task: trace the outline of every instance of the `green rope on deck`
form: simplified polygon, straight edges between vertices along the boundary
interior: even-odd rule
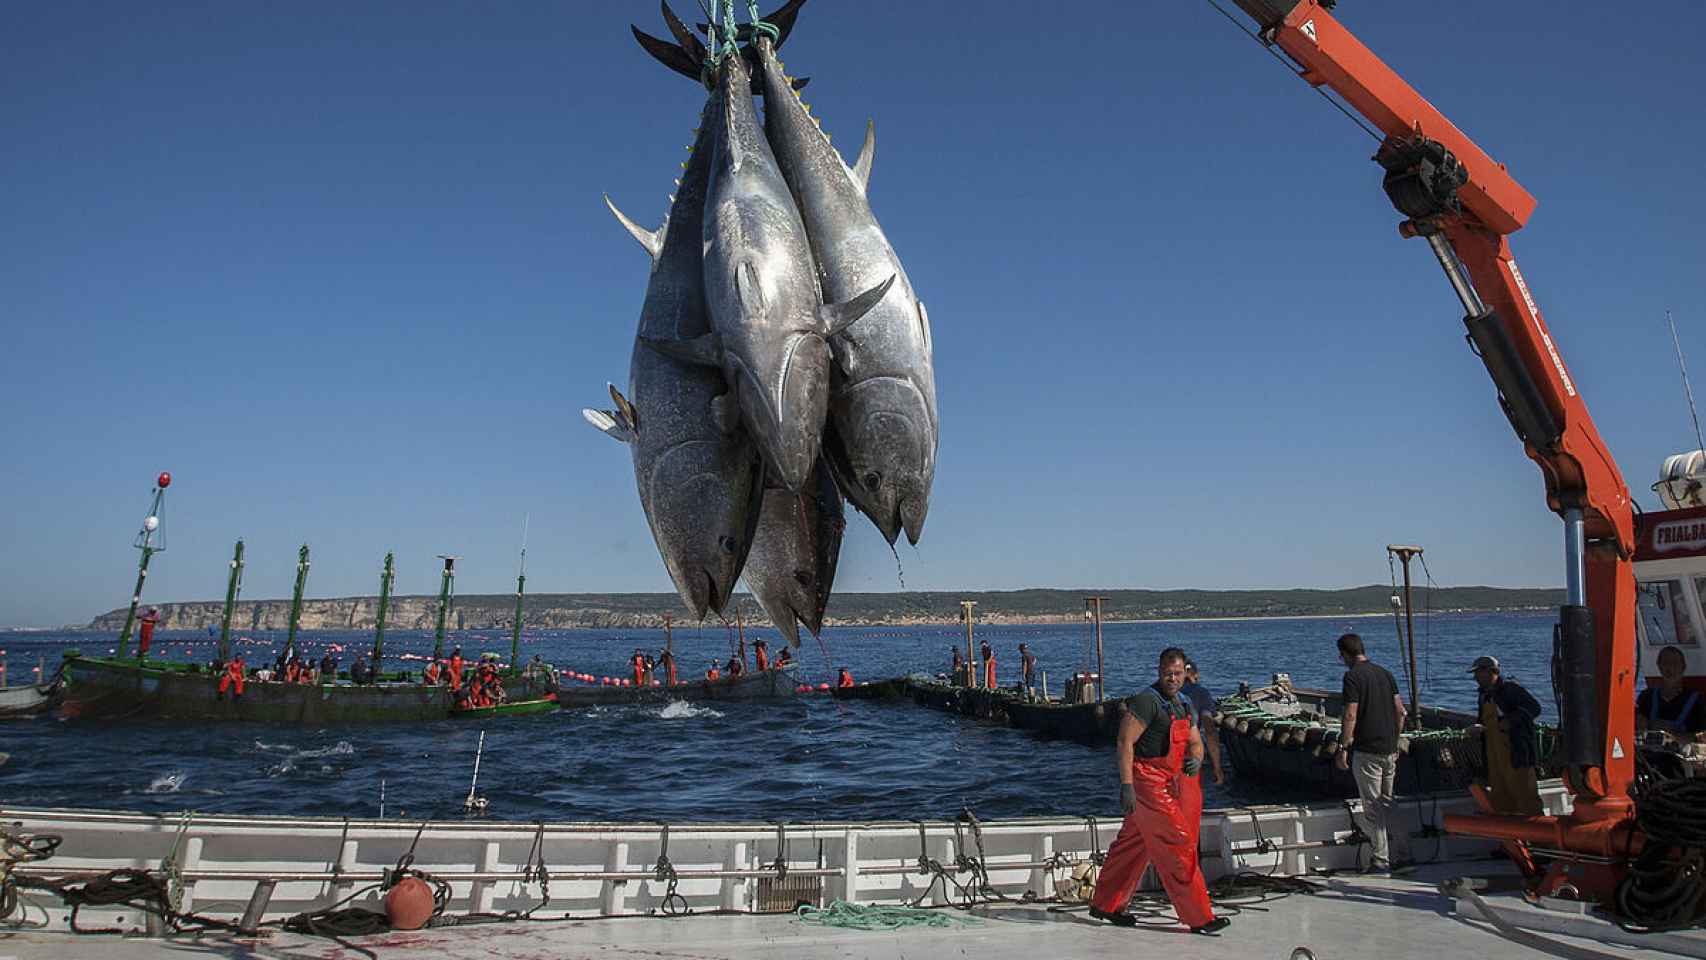
[[[800,922],[814,925],[873,931],[890,931],[913,927],[950,928],[959,925],[975,925],[978,921],[934,910],[849,903],[838,899],[825,908],[803,905],[798,908],[795,915]]]

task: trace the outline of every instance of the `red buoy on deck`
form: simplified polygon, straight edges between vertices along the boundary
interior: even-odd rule
[[[425,926],[433,915],[434,901],[432,887],[416,876],[407,876],[394,885],[384,898],[385,911],[391,928],[401,930],[417,930]]]

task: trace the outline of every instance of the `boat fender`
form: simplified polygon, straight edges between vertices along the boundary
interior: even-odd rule
[[[386,916],[393,930],[415,930],[423,928],[433,915],[434,899],[432,888],[420,878],[412,875],[399,880],[387,893],[384,900]]]

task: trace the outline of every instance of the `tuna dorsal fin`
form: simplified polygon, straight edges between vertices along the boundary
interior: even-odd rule
[[[649,231],[641,227],[616,207],[606,194],[604,200],[608,208],[624,227],[654,260],[660,255],[667,223],[656,231]]]
[[[637,435],[640,430],[639,417],[637,410],[614,384],[607,384],[608,391],[615,405],[618,421],[631,433]]]
[[[634,434],[618,422],[616,411],[583,408],[582,413],[583,417],[588,423],[608,436],[621,442],[628,443],[633,441]]]
[[[643,336],[638,339],[647,347],[664,356],[692,365],[720,367],[722,362],[722,350],[714,334],[706,334],[691,339],[681,340],[658,339]]]
[[[868,187],[874,156],[875,145],[874,120],[868,120],[866,134],[858,157],[852,171],[854,177],[863,192],[868,193]]]
[[[819,309],[819,316],[824,326],[827,336],[834,336],[840,333],[862,317],[885,296],[895,280],[895,275],[891,274],[886,280],[850,300],[836,304],[824,304]]]

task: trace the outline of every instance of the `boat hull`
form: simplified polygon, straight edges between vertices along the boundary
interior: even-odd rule
[[[1075,704],[1011,702],[1005,706],[1011,726],[1046,737],[1072,740],[1092,745],[1113,743],[1116,739],[1122,711],[1118,701],[1109,700],[1099,703]]]
[[[928,680],[914,677],[907,680],[907,692],[915,703],[929,708],[999,723],[1009,723],[1009,706],[1023,701],[1023,696],[1006,689],[969,688],[935,680]]]
[[[308,724],[330,724],[442,720],[450,715],[451,701],[447,688],[408,683],[354,684],[297,684],[248,680],[243,697],[218,698],[218,677],[182,669],[182,665],[70,656],[65,661],[66,692],[59,711],[68,718],[83,720],[152,720],[186,722],[231,721]]]
[[[56,681],[48,684],[27,684],[0,688],[0,720],[34,716],[50,712],[60,701],[63,691],[63,683]]]
[[[1295,796],[1352,798],[1358,795],[1351,773],[1335,766],[1341,699],[1336,692],[1299,688],[1283,692],[1271,686],[1252,691],[1247,697],[1229,697],[1220,701],[1219,732],[1222,749],[1240,778],[1273,784]],[[1485,756],[1482,738],[1471,731],[1477,718],[1453,711],[1423,708],[1422,715],[1423,732],[1405,737],[1399,755],[1394,790],[1403,796],[1459,792],[1485,777]],[[1556,737],[1542,730],[1539,746],[1541,778],[1557,773],[1548,762]],[[1288,715],[1261,712],[1250,708],[1270,704],[1269,710],[1281,703],[1300,712]]]
[[[678,701],[784,699],[796,696],[799,680],[797,668],[791,667],[750,673],[714,681],[700,680],[678,683],[672,686],[634,687],[597,686],[565,687],[557,691],[558,702],[564,708]]]
[[[507,702],[490,706],[459,709],[453,709],[450,715],[453,719],[468,720],[478,720],[496,717],[517,716],[553,712],[560,708],[555,695],[549,695],[545,698]]]
[[[907,698],[907,679],[903,677],[859,683],[849,687],[834,687],[830,692],[835,699],[846,700],[872,700],[893,701]]]

